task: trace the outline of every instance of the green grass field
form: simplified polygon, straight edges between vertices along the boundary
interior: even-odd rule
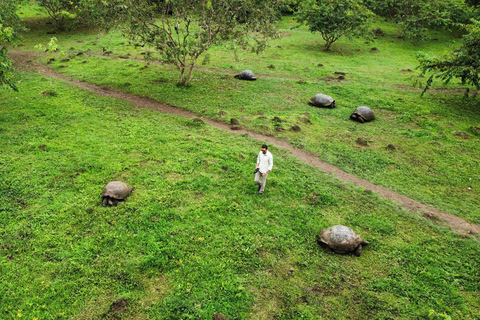
[[[368,44],[363,40],[343,39],[333,46],[333,52],[321,52],[322,40],[304,29],[290,29],[295,24],[291,17],[286,17],[279,26],[283,37],[274,41],[266,52],[257,56],[246,52],[232,53],[229,45],[214,48],[208,52],[208,64],[195,71],[191,87],[177,87],[178,73],[173,66],[146,61],[141,53],[149,51],[128,44],[118,30],[107,34],[78,31],[56,35],[62,54],[45,55],[44,62],[53,57],[57,60],[51,64],[57,71],[81,80],[152,98],[207,117],[228,122],[232,117],[239,119],[242,126],[248,129],[286,139],[294,145],[318,154],[319,158],[357,176],[478,224],[480,220],[480,199],[478,195],[480,170],[478,165],[479,143],[479,129],[478,99],[463,100],[462,88],[455,82],[446,87],[438,86],[420,98],[421,88],[414,89],[412,85],[425,82],[415,70],[417,52],[442,55],[447,53],[460,44],[458,36],[431,32],[436,41],[412,44],[395,37],[395,31],[385,22],[377,22],[373,27],[381,27],[387,35]],[[378,117],[374,122],[362,125],[349,120],[350,114],[360,105],[370,106]],[[337,108],[332,110],[309,107],[306,102],[317,93],[329,94],[336,100]],[[24,50],[34,50],[35,45],[41,43],[45,46],[51,36],[44,33],[45,29],[36,28],[36,33],[24,35]],[[237,82],[233,75],[247,68],[254,71],[260,79],[253,83]],[[367,147],[356,144],[358,137],[370,141]],[[302,131],[298,134],[287,130],[294,125],[299,125]],[[110,57],[101,57],[103,47],[112,50]],[[345,80],[339,81],[336,72],[346,72]],[[385,149],[391,143],[397,148],[393,152]],[[286,132],[275,132],[277,126],[285,127]],[[110,59],[115,57],[128,55],[131,59]],[[307,113],[310,123],[301,122]],[[273,117],[279,117],[283,122],[272,122]],[[375,45],[380,51],[370,51]],[[75,56],[80,51],[88,55]]]
[[[232,319],[365,318],[425,318],[431,310],[465,318],[479,316],[479,243],[472,238],[462,238],[359,188],[343,183],[304,164],[272,146],[275,166],[263,197],[257,196],[252,174],[260,142],[245,136],[237,136],[182,118],[134,108],[121,101],[99,97],[53,79],[57,96],[43,96],[51,85],[38,74],[23,73],[21,93],[5,92],[1,105],[1,192],[2,250],[0,292],[3,318],[56,318],[97,319],[107,315],[113,299],[126,298],[130,301],[125,318],[188,319],[208,318],[217,311]],[[317,232],[333,224],[349,225],[371,242],[361,257],[325,254],[315,241]],[[102,208],[100,195],[104,185],[111,180],[121,180],[136,187],[124,205],[111,208]]]
[[[480,319],[480,243],[475,239],[455,232],[407,211],[377,195],[337,179],[303,163],[281,149],[271,146],[275,164],[262,197],[257,195],[252,173],[262,141],[227,132],[184,118],[136,108],[123,101],[96,95],[69,84],[22,68],[17,75],[20,92],[0,91],[0,319],[211,319],[215,312],[232,319],[437,319]],[[411,89],[414,82],[422,80],[415,70],[417,51],[445,54],[461,43],[455,35],[432,32],[432,41],[414,44],[395,38],[394,28],[383,22],[376,22],[388,35],[368,44],[363,40],[341,39],[329,53],[321,52],[322,40],[305,29],[292,29],[292,17],[285,17],[280,24],[283,37],[272,42],[270,48],[259,56],[243,52],[234,55],[227,45],[209,50],[209,61],[196,70],[190,87],[177,87],[178,73],[172,66],[143,60],[142,48],[135,48],[116,31],[105,35],[94,30],[79,30],[56,34],[61,52],[40,58],[42,63],[54,56],[53,69],[81,80],[155,99],[225,123],[236,117],[245,128],[288,140],[293,145],[318,154],[319,158],[367,180],[475,223],[480,223],[479,172],[478,100],[463,101],[455,83],[420,97],[420,91]],[[317,232],[334,224],[348,225],[370,242],[361,255],[327,255],[316,242]],[[136,188],[123,205],[103,209],[100,196],[106,182],[119,179]],[[35,44],[46,44],[52,36],[43,18],[31,19],[36,27],[23,35],[23,46],[13,50],[35,51]],[[372,106],[378,119],[362,125],[349,120],[350,113],[360,105]],[[337,109],[316,109],[306,104],[319,91],[335,97]],[[232,76],[243,69],[252,69],[259,78],[256,82],[237,82]],[[124,314],[109,312],[113,301],[123,298],[129,301]],[[130,59],[101,58],[102,46],[113,51],[113,56],[130,54]],[[357,145],[357,137],[369,140],[367,147]],[[346,72],[346,80],[339,81],[335,72]],[[301,132],[288,131],[292,125],[300,125]],[[388,144],[396,145],[396,150],[385,150]],[[277,133],[277,125],[288,129]],[[276,115],[282,122],[271,121]],[[76,56],[79,51],[90,53]]]

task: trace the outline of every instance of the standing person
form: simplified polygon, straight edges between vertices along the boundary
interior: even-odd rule
[[[255,182],[258,186],[258,194],[261,195],[263,194],[268,174],[273,166],[273,158],[272,154],[268,150],[268,145],[262,145],[262,148],[257,158],[257,164],[255,172]]]

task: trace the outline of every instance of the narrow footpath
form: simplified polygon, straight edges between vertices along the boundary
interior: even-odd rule
[[[463,235],[472,235],[479,239],[480,235],[480,225],[472,224],[461,218],[451,214],[443,212],[433,207],[422,204],[414,200],[383,187],[374,184],[345,172],[334,166],[320,160],[315,156],[306,151],[292,147],[287,141],[277,139],[273,137],[243,129],[237,130],[231,130],[231,126],[225,123],[216,121],[206,118],[202,118],[203,121],[217,128],[228,131],[235,134],[247,134],[256,139],[284,149],[290,151],[293,156],[306,163],[336,177],[343,181],[349,182],[378,194],[382,197],[393,201],[408,210],[438,223],[442,225],[449,226],[455,231]],[[147,108],[188,118],[195,118],[199,115],[172,106],[161,103],[152,99],[111,89],[105,89],[93,84],[88,83],[77,80],[58,73],[46,66],[38,64],[32,61],[33,55],[27,52],[11,52],[10,57],[20,67],[32,67],[44,75],[60,79],[100,95],[112,97],[124,100],[139,108]]]

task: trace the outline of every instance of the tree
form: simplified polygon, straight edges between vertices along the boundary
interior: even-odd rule
[[[326,42],[324,50],[328,51],[333,43],[343,36],[352,37],[365,35],[367,31],[366,23],[371,16],[371,12],[364,6],[362,1],[356,0],[308,0],[303,2],[296,14],[296,19],[301,25],[306,24],[311,32],[320,32],[321,36]]]
[[[180,84],[186,85],[191,81],[193,69],[200,55],[204,53],[213,45],[227,41],[233,41],[246,49],[249,43],[249,39],[253,38],[254,50],[258,52],[265,48],[267,39],[275,35],[274,22],[276,18],[276,10],[271,1],[267,0],[125,0],[99,1],[95,5],[98,14],[108,26],[119,25],[125,34],[137,43],[150,45],[162,53],[165,60],[173,62],[180,72]]]
[[[39,0],[39,5],[44,8],[49,16],[54,20],[57,30],[63,31],[65,23],[67,18],[73,18],[76,10],[80,4],[81,0]]]
[[[466,23],[472,16],[472,12],[462,3],[456,0],[366,0],[366,4],[374,13],[387,19],[397,27],[398,37],[403,38],[415,38],[420,39],[425,38],[426,31],[431,27],[448,27],[455,23]]]
[[[18,38],[16,32],[22,28],[20,19],[16,13],[17,8],[15,0],[0,0],[0,76],[0,84],[3,86],[7,86],[17,91],[19,91],[12,80],[13,70],[12,63],[8,56],[7,44],[11,43]]]
[[[478,91],[480,88],[479,76],[480,68],[480,22],[473,20],[473,24],[464,27],[470,32],[463,37],[463,45],[459,48],[455,50],[447,57],[440,59],[424,57],[419,59],[420,64],[419,68],[425,73],[430,72],[434,73],[427,79],[427,84],[422,94],[431,86],[434,78],[440,78],[446,85],[452,78],[460,78],[462,85],[467,85],[474,86]]]

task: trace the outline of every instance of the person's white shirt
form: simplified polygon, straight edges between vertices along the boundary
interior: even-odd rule
[[[264,154],[261,150],[257,158],[257,162],[259,170],[261,173],[265,173],[268,171],[272,170],[273,164],[273,157],[271,153],[267,150],[268,151]]]

